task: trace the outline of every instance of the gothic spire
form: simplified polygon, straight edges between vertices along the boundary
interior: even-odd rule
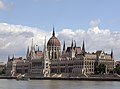
[[[113,50],[111,48],[111,58],[113,58]]]
[[[71,48],[73,47],[73,41],[72,39]]]
[[[85,51],[85,48],[84,41],[83,39],[82,51],[86,52]]]
[[[55,36],[55,33],[54,28],[53,26],[53,31],[52,36]]]
[[[34,44],[34,51],[36,51],[36,48]]]
[[[14,59],[14,53],[12,59],[13,61]]]
[[[45,61],[48,56],[47,49],[46,41],[46,37],[45,35],[44,47],[44,55]]]
[[[31,47],[31,51],[35,51],[35,46],[33,41],[33,37],[32,40]]]
[[[83,57],[85,54],[85,48],[84,41],[83,39],[82,51]]]
[[[45,52],[47,48],[46,45],[46,35],[45,38],[44,46],[44,50]]]
[[[32,51],[34,48],[33,41],[33,37],[32,39],[31,48]]]
[[[8,54],[8,62],[10,60],[10,56]]]
[[[29,45],[27,49],[27,54],[29,54]]]
[[[64,39],[63,50],[64,52],[65,50],[65,41]]]
[[[76,48],[76,43],[75,39],[74,41],[75,45],[74,43],[74,48]]]
[[[39,50],[39,45],[38,47],[38,52]]]

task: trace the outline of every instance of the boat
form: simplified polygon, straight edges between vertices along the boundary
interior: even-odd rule
[[[20,75],[22,74],[19,74],[16,79],[17,80],[23,80],[27,81],[31,79],[30,78],[26,76],[24,75],[26,74]]]

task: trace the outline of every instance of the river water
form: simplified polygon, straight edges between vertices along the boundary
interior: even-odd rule
[[[66,81],[62,80],[37,80],[23,81],[11,80],[13,79],[9,80],[5,79],[0,79],[0,89],[120,89],[120,82],[118,81],[72,81],[64,80]]]

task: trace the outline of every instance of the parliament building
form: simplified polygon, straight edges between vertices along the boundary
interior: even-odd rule
[[[78,47],[75,41],[72,41],[70,47],[66,47],[65,41],[64,40],[62,51],[61,48],[61,44],[59,40],[55,35],[55,32],[53,27],[53,31],[52,36],[47,42],[45,37],[44,47],[43,51],[40,51],[39,48],[34,46],[33,39],[32,42],[31,47],[27,49],[26,58],[24,59],[20,57],[21,58],[14,58],[14,55],[12,58],[8,57],[6,75],[12,76],[16,76],[20,74],[25,74],[29,76],[40,77],[77,77],[90,75],[95,73],[95,68],[96,66],[101,64],[105,64],[106,68],[106,73],[108,73],[114,69],[115,65],[113,54],[113,53],[112,49],[110,54],[106,53],[102,50],[97,51],[92,53],[86,51],[84,40],[81,47]]]

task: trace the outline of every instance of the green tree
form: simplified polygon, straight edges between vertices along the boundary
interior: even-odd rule
[[[98,71],[99,67],[98,69],[98,63],[95,63],[94,66],[95,70],[94,68],[94,73],[97,74],[99,74],[99,69]]]
[[[99,72],[100,74],[104,74],[106,71],[106,65],[105,64],[101,64],[97,67],[99,68]]]
[[[120,74],[120,65],[118,64],[117,63],[115,70],[117,74]]]
[[[95,70],[96,74],[104,74],[106,71],[106,65],[101,63],[101,65],[100,63],[97,67],[96,65],[96,72]]]

